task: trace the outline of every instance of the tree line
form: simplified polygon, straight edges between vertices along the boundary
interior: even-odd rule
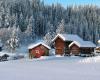
[[[20,44],[27,44],[35,41],[39,39],[47,39],[46,36],[51,35],[51,39],[61,28],[61,31],[67,34],[76,34],[83,38],[85,40],[90,40],[95,43],[97,43],[97,40],[100,39],[100,7],[93,5],[88,5],[72,6],[68,6],[65,8],[60,4],[45,5],[43,1],[39,0],[0,0],[0,38],[4,44],[7,44],[7,41],[11,39],[9,38],[12,38],[13,29],[16,29],[16,35],[18,39]]]

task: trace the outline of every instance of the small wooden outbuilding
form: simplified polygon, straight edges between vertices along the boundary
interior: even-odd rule
[[[87,54],[92,54],[93,53],[95,48],[96,48],[96,45],[90,41],[85,41],[79,42],[75,41],[73,42],[69,45],[70,51],[70,53],[74,55]]]
[[[30,59],[35,58],[40,58],[42,56],[48,56],[49,55],[49,51],[51,48],[49,46],[42,42],[39,42],[35,44],[31,44],[28,48],[29,52],[29,57]]]
[[[8,54],[4,53],[0,53],[0,61],[7,61],[9,56]]]

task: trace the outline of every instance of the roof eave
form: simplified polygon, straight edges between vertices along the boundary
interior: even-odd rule
[[[64,39],[66,38],[62,37],[64,38],[62,38],[59,33],[58,35],[56,35],[54,39],[51,41],[53,42],[59,37],[60,38],[64,41],[68,41]]]
[[[51,49],[48,45],[41,43],[37,44],[36,46],[32,47],[28,47],[28,49],[32,49],[40,45],[42,45],[49,49],[50,50]]]

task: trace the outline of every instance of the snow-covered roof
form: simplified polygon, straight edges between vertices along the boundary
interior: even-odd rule
[[[10,56],[12,56],[16,55],[16,54],[4,52],[0,52],[0,56],[2,56],[6,54]]]
[[[79,41],[79,42],[84,40],[77,35],[73,34],[57,34],[56,37],[51,41],[54,41],[59,37],[65,41]]]
[[[96,45],[90,41],[82,41],[80,42],[74,41],[68,46],[70,47],[74,44],[75,44],[79,47],[96,47]]]
[[[100,38],[98,41],[99,45],[100,43]]]
[[[98,48],[100,48],[100,46],[95,47]]]
[[[49,49],[51,49],[49,46],[42,42],[37,42],[39,43],[29,45],[28,48],[29,49],[31,49],[37,47],[38,45],[42,45]]]

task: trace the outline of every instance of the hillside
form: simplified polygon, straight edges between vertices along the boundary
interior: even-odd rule
[[[43,39],[43,38],[46,34],[51,33],[52,36],[56,34],[57,30],[58,29],[62,29],[58,27],[61,26],[63,26],[64,33],[72,34],[76,34],[83,38],[85,40],[90,40],[95,43],[97,43],[97,39],[98,41],[100,38],[100,7],[99,7],[95,5],[87,5],[73,6],[69,6],[65,8],[60,4],[55,4],[57,5],[52,4],[51,6],[49,5],[45,5],[44,2],[43,2],[39,0],[0,0],[0,38],[5,45],[8,39],[9,40],[11,37],[14,29],[15,30],[16,28],[16,34],[20,44],[28,44],[37,40],[38,39]]]

